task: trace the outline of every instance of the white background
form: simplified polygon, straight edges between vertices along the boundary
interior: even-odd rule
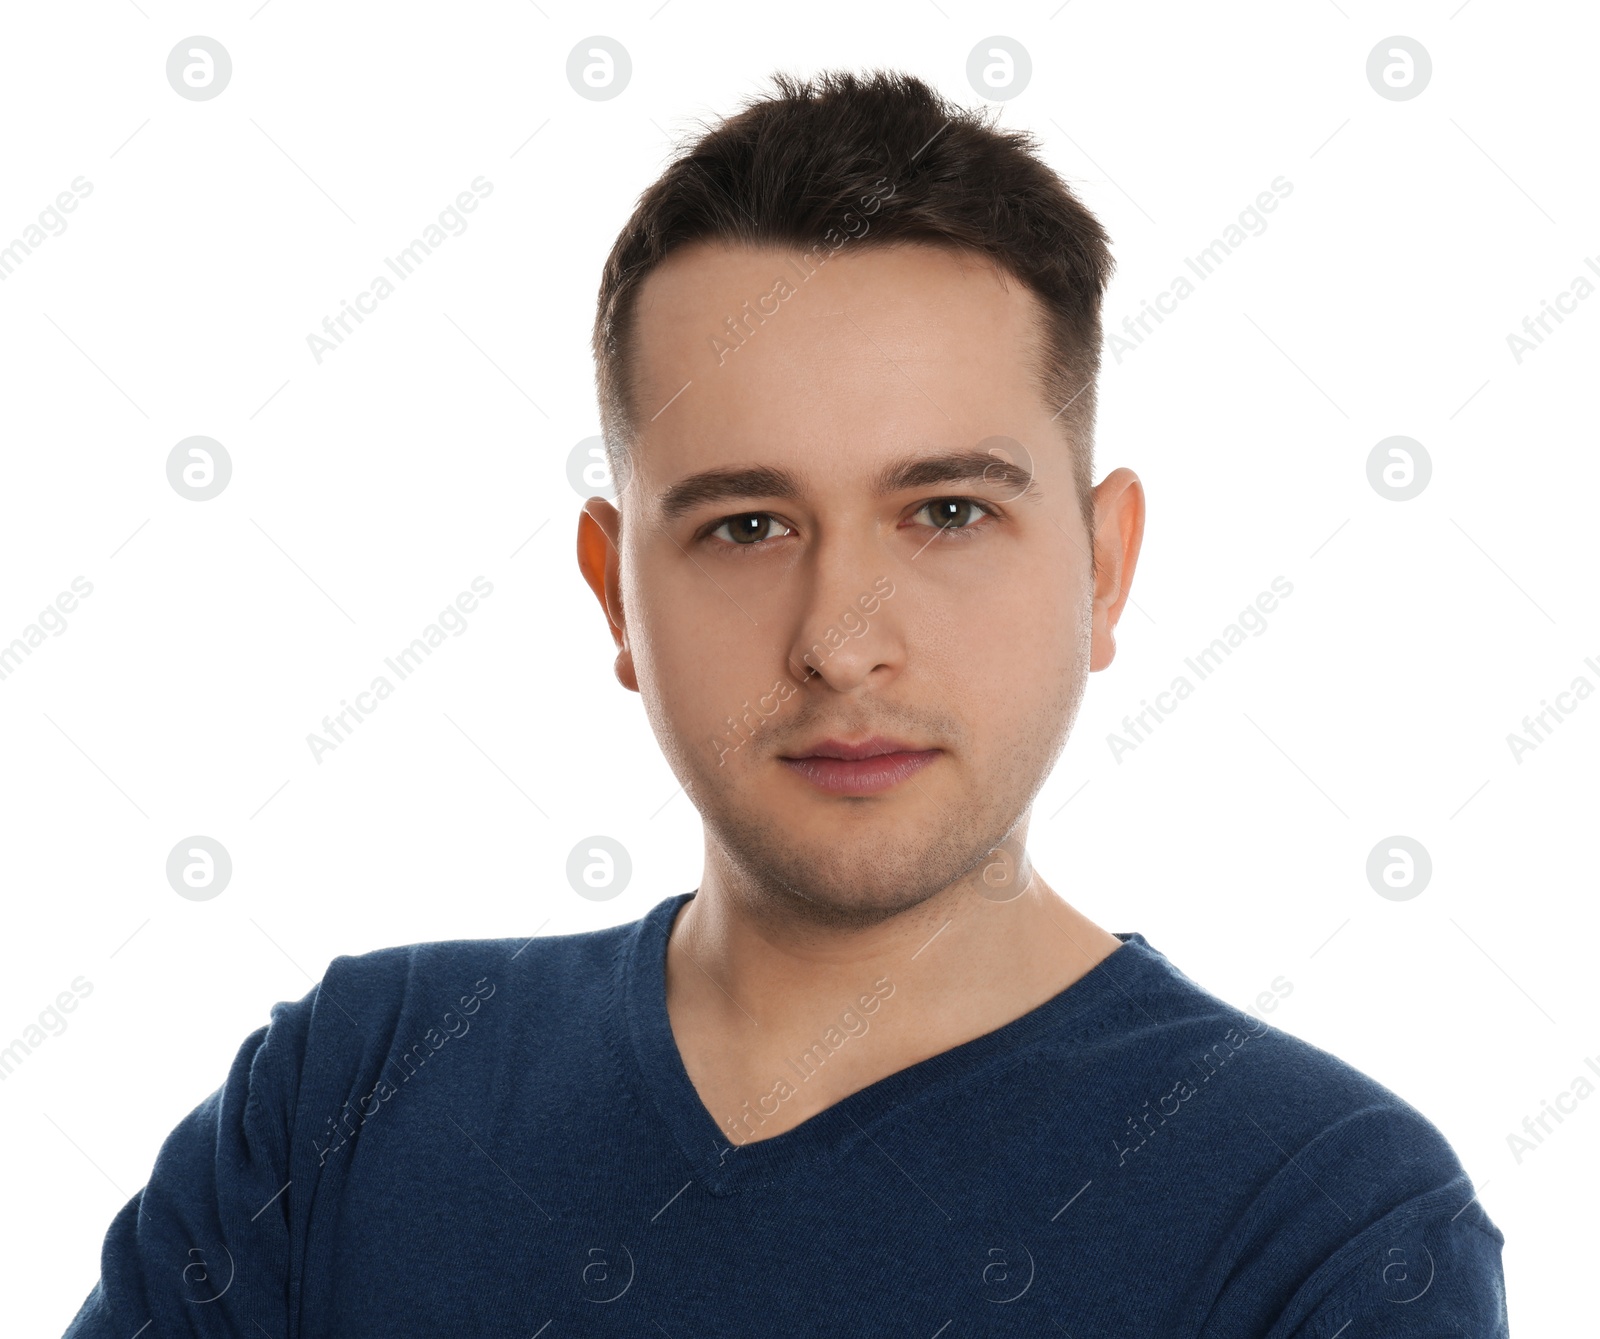
[[[576,568],[568,452],[598,431],[588,339],[601,263],[634,200],[696,123],[731,111],[773,71],[894,65],[971,104],[967,53],[996,32],[1026,46],[1034,72],[1000,122],[1028,130],[1110,232],[1119,266],[1105,306],[1108,331],[1158,293],[1279,175],[1293,193],[1156,332],[1103,373],[1097,472],[1131,465],[1149,489],[1147,538],[1115,665],[1094,677],[1073,738],[1037,803],[1029,849],[1050,883],[1108,929],[1139,930],[1200,983],[1243,1006],[1282,975],[1294,988],[1269,1020],[1353,1062],[1422,1109],[1450,1138],[1503,1231],[1511,1318],[1524,1336],[1590,1323],[1600,1100],[1586,1100],[1518,1163],[1506,1139],[1598,1056],[1593,843],[1600,694],[1518,762],[1506,736],[1596,660],[1594,375],[1600,300],[1586,301],[1518,364],[1505,338],[1600,256],[1593,73],[1600,26],[1589,6],[1506,3],[894,4],[828,9],[715,4],[264,5],[102,2],[8,8],[0,51],[0,245],[19,235],[79,175],[93,193],[0,284],[0,645],[82,575],[94,591],[0,686],[0,1045],[21,1033],[78,976],[93,986],[68,1023],[0,1081],[7,1332],[58,1334],[95,1280],[102,1234],[176,1121],[220,1083],[239,1042],[339,954],[428,939],[572,932],[627,920],[699,882],[701,832],[632,695],[617,686],[604,618]],[[495,592],[348,742],[316,762],[305,739],[480,574]],[[1294,594],[1146,743],[1117,760],[1106,738],[1279,575]],[[494,186],[471,219],[319,366],[305,340],[480,174]],[[609,102],[580,99],[564,76],[568,51],[597,32],[628,48],[632,83]],[[194,33],[228,48],[233,79],[214,101],[181,99],[164,77],[168,51]],[[168,851],[194,833],[224,844],[234,873],[215,900],[181,900],[164,877]],[[167,453],[195,433],[224,443],[234,475],[220,497],[197,504],[167,484]],[[622,895],[594,904],[568,886],[567,854],[594,833],[622,842],[634,869]],[[1380,899],[1364,873],[1369,850],[1396,833],[1426,846],[1434,875],[1413,900]],[[1368,452],[1395,433],[1424,443],[1434,474],[1414,501],[1388,501],[1367,482]],[[1395,33],[1425,45],[1434,73],[1420,97],[1391,102],[1367,83],[1367,53]]]

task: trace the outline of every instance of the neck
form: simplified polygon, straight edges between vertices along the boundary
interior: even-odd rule
[[[1034,870],[1023,892],[1002,902],[984,896],[977,882],[957,883],[908,910],[858,926],[818,921],[795,907],[709,877],[679,912],[670,933],[667,961],[668,1010],[717,1033],[730,1045],[761,1047],[814,1028],[888,983],[898,998],[891,1028],[901,1052],[933,1054],[1010,1022],[1066,988],[1120,946],[1120,941],[1084,916],[1053,891]]]

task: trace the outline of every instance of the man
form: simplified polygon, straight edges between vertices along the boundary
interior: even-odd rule
[[[700,886],[615,929],[545,938],[418,945],[335,959],[319,986],[246,1041],[225,1084],[168,1138],[145,1191],[119,1214],[73,1334],[414,1335],[837,1335],[1297,1336],[1507,1335],[1498,1233],[1441,1134],[1403,1100],[1329,1055],[1270,1028],[1191,983],[1139,933],[1111,935],[1068,905],[1027,858],[1029,808],[1063,747],[1090,670],[1107,667],[1141,544],[1141,484],[1123,468],[1092,486],[1091,443],[1108,238],[1020,134],[999,132],[907,76],[840,74],[778,88],[702,138],[645,193],[607,261],[594,333],[602,416],[617,500],[590,499],[579,520],[578,560],[615,638],[617,678],[636,693],[706,832]]]

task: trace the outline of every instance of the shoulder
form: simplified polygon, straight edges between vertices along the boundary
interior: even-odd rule
[[[316,986],[299,1001],[275,1006],[262,1054],[277,1057],[262,1068],[261,1103],[285,1131],[291,1164],[316,1177],[347,1177],[354,1165],[348,1157],[332,1157],[360,1137],[367,1149],[389,1145],[424,1115],[427,1103],[469,1105],[493,1101],[527,1077],[529,1056],[542,1056],[571,1085],[584,1065],[600,1065],[608,1054],[606,1024],[624,951],[636,939],[642,920],[591,931],[516,939],[463,939],[404,944],[333,958]],[[410,1114],[402,1119],[380,1114],[422,1073],[428,1102],[410,1096],[398,1104]],[[375,1137],[364,1132],[375,1120],[384,1132]]]
[[[589,931],[519,938],[439,940],[391,946],[333,958],[312,990],[299,1001],[280,1003],[273,1008],[271,1033],[294,1045],[306,1066],[335,1067],[417,1038],[461,1035],[474,1023],[502,1014],[501,1027],[535,1028],[604,1003],[614,988],[619,953],[637,935],[640,920]]]
[[[636,921],[605,928],[575,933],[515,938],[459,939],[420,942],[337,956],[329,964],[321,983],[331,991],[342,987],[359,999],[400,997],[430,988],[452,989],[464,980],[471,982],[482,976],[529,983],[584,975],[604,965],[609,966],[622,943],[633,935],[640,923]]]
[[[1128,970],[1128,1040],[1180,1080],[1163,1111],[1210,1108],[1202,1121],[1180,1115],[1160,1134],[1184,1136],[1191,1170],[1226,1162],[1235,1185],[1215,1223],[1220,1238],[1209,1287],[1201,1290],[1205,1335],[1235,1333],[1247,1314],[1253,1323],[1273,1317],[1272,1335],[1327,1336],[1356,1316],[1386,1335],[1396,1319],[1493,1335],[1504,1334],[1504,1297],[1500,1258],[1504,1237],[1485,1211],[1455,1151],[1437,1126],[1405,1098],[1347,1061],[1236,1008],[1188,978],[1139,937]]]
[[[1402,1096],[1339,1056],[1227,1002],[1183,973],[1137,934],[1124,947],[1131,954],[1122,976],[1125,1026],[1119,1040],[1140,1054],[1156,1057],[1179,1075],[1226,1093],[1229,1104],[1256,1118],[1304,1150],[1313,1144],[1368,1149],[1381,1156],[1420,1158],[1454,1174],[1461,1169],[1450,1147],[1435,1126]]]

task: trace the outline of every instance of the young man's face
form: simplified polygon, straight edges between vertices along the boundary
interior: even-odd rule
[[[658,741],[707,827],[708,857],[730,876],[830,922],[866,924],[916,905],[964,876],[979,879],[985,857],[1016,828],[1063,746],[1089,670],[1108,663],[1143,520],[1138,481],[1119,470],[1096,490],[1101,568],[1098,593],[1059,408],[1043,401],[1033,371],[1042,346],[1036,298],[1017,280],[1002,285],[993,267],[944,248],[919,244],[842,250],[804,280],[787,251],[700,244],[675,252],[642,285],[635,333],[637,437],[619,505],[591,499],[580,525],[580,562],[612,618],[619,680],[640,692]],[[792,762],[826,739],[852,744],[876,735],[932,758],[891,784],[839,778],[838,765]],[[767,478],[674,512],[669,505],[691,475],[761,468],[793,480],[787,497]],[[976,453],[990,476],[879,485],[896,468],[947,453]],[[1026,488],[1002,467],[1005,458],[1032,471]],[[728,316],[748,331],[735,349]]]

